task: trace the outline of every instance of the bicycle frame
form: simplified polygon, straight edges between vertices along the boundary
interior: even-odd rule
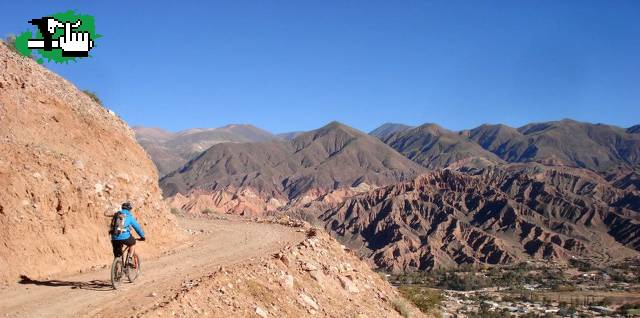
[[[115,258],[112,264],[111,275],[111,280],[113,288],[117,290],[117,286],[121,284],[123,277],[126,275],[130,283],[134,282],[140,274],[140,261],[137,253],[132,254],[132,259],[136,267],[130,266],[129,258],[130,246],[125,245],[120,256]]]

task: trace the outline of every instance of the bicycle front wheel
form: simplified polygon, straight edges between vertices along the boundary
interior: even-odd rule
[[[114,289],[118,289],[118,288],[122,282],[122,281],[124,274],[124,265],[120,257],[115,257],[114,260],[112,264],[111,271],[111,282]]]

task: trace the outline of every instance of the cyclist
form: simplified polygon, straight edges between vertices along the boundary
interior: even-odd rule
[[[136,240],[131,233],[130,229],[132,226],[142,241],[146,240],[145,235],[142,229],[131,212],[133,206],[128,202],[124,202],[121,207],[121,210],[117,212],[113,215],[110,234],[112,239],[113,253],[115,257],[121,257],[123,245],[129,246],[128,259],[129,263],[135,268],[138,266],[131,258],[134,256]]]

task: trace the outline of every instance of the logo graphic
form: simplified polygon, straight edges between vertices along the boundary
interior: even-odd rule
[[[30,31],[26,31],[16,37],[16,47],[19,52],[26,56],[37,58],[38,63],[43,63],[45,58],[49,62],[62,63],[75,62],[79,58],[90,57],[89,53],[94,47],[94,41],[101,36],[95,32],[95,24],[93,16],[78,14],[71,10],[66,12],[58,13],[43,17],[30,20],[29,23],[37,27],[35,35]],[[39,56],[34,56],[34,50]]]

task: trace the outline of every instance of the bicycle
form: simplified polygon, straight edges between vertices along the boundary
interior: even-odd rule
[[[130,283],[132,283],[138,278],[140,274],[141,264],[139,256],[136,253],[131,257],[136,265],[135,269],[129,261],[130,258],[128,257],[129,247],[125,245],[125,247],[120,257],[115,257],[112,264],[111,271],[111,282],[114,289],[118,289],[122,282],[124,276],[126,275]],[[136,238],[137,241],[143,241],[139,238]]]

